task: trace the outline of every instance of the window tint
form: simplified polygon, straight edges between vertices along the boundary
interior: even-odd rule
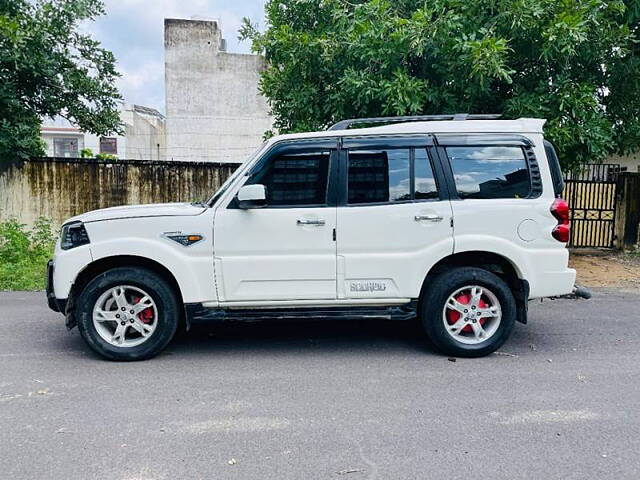
[[[380,203],[407,200],[411,200],[410,169],[410,149],[392,149],[388,150],[349,151],[348,178],[348,203]]]
[[[530,194],[531,188],[529,173],[524,153],[520,147],[486,146],[477,146],[475,147],[447,147],[446,151],[451,163],[458,193],[461,198],[489,199],[494,198],[524,198]]]
[[[269,161],[268,166],[249,182],[253,184],[264,184],[267,191],[267,206],[325,205],[327,201],[327,188],[330,151],[299,154],[287,154],[279,155]]]
[[[436,182],[431,166],[426,149],[415,149],[415,199],[435,199],[439,198]]]

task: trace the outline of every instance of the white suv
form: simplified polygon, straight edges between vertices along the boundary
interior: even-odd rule
[[[568,207],[560,197],[564,184],[553,147],[542,138],[543,119],[496,120],[490,116],[457,115],[453,116],[364,119],[341,122],[327,131],[278,136],[263,144],[206,203],[147,205],[101,209],[72,218],[64,224],[48,274],[48,305],[65,315],[68,329],[77,325],[84,339],[97,353],[114,360],[138,360],[155,356],[170,342],[179,324],[267,319],[350,318],[420,319],[432,344],[445,354],[472,357],[492,353],[508,339],[516,320],[526,324],[528,299],[571,293],[576,272],[568,267]],[[357,124],[382,125],[364,128],[348,128]]]

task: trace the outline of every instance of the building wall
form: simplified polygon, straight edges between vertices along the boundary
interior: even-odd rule
[[[640,172],[640,151],[635,153],[622,156],[617,155],[613,155],[604,160],[604,163],[609,163],[620,164],[622,167],[626,167],[627,171],[632,172]]]
[[[259,75],[263,65],[263,59],[256,55],[234,54],[226,52],[220,29],[216,21],[165,19],[165,64],[167,160],[242,162],[261,144],[263,135],[272,125],[265,98],[258,91]]]
[[[65,126],[52,126],[51,122],[47,122],[41,128],[41,136],[45,143],[45,155],[50,156],[55,156],[54,145],[54,139],[74,139],[77,141],[78,149],[78,154],[85,146],[85,133],[74,127],[69,124]]]
[[[134,105],[132,109],[121,112],[121,118],[125,126],[125,139],[126,141],[121,158],[142,160],[166,160],[166,143],[165,120],[154,111],[156,113],[147,113],[145,108]]]
[[[121,159],[158,160],[164,160],[166,151],[165,121],[163,116],[156,110],[136,105],[122,104],[120,110],[120,117],[124,127],[124,135],[111,135],[110,138],[116,138],[117,144],[117,151],[116,156]],[[89,148],[95,156],[100,153],[100,137],[88,132],[84,132],[62,117],[57,117],[53,119],[44,119],[42,123],[41,134],[46,146],[46,156],[52,157],[56,156],[54,149],[54,138],[76,138],[78,146],[77,155],[79,156],[82,149]]]

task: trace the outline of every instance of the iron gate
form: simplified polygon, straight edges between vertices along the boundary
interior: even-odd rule
[[[621,170],[619,164],[586,164],[579,170],[569,172],[565,180],[565,188],[563,196],[570,206],[571,236],[568,247],[596,247],[613,248],[615,239],[614,228],[616,212],[616,183]]]

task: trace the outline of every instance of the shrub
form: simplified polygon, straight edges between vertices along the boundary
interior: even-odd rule
[[[39,290],[44,289],[47,260],[52,257],[55,243],[55,237],[52,231],[51,221],[42,217],[35,222],[33,227],[29,230],[15,218],[0,223],[0,290]]]
[[[95,156],[96,159],[104,161],[113,161],[118,159],[118,157],[114,155],[110,154],[102,153],[100,153]]]
[[[93,151],[89,148],[83,148],[80,152],[81,159],[82,158],[93,158],[94,156]]]

